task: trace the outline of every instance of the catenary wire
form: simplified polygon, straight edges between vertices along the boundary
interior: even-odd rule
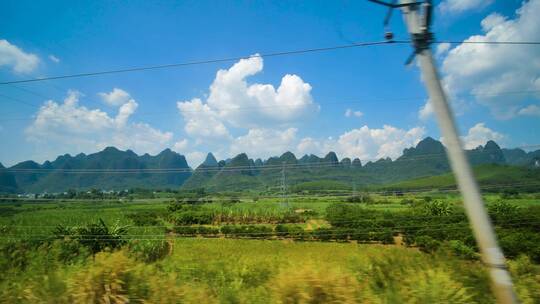
[[[258,54],[247,56],[240,56],[224,58],[182,62],[169,64],[146,66],[138,66],[120,69],[113,69],[100,71],[54,76],[49,76],[38,78],[33,78],[0,82],[0,85],[34,82],[50,80],[96,76],[102,75],[122,73],[181,67],[235,61],[256,57],[264,58],[265,57],[275,57],[289,55],[293,55],[344,49],[370,46],[383,45],[410,44],[411,40],[384,40],[382,41],[360,42],[350,44],[335,46],[303,49],[287,51],[267,53]],[[540,45],[540,42],[534,41],[453,41],[438,40],[433,43],[440,43],[459,44],[463,43],[468,44],[507,45]]]

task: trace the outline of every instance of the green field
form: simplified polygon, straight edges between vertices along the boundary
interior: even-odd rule
[[[215,195],[197,199],[176,197],[162,192],[157,198],[125,200],[5,200],[0,206],[0,228],[2,232],[0,251],[0,302],[7,303],[332,303],[493,303],[489,281],[479,257],[458,194],[451,192],[389,195],[361,193],[356,196],[332,195],[289,195],[285,201],[278,195]],[[488,194],[484,196],[507,256],[519,296],[523,303],[538,303],[540,299],[540,235],[540,197],[536,193]]]
[[[1,288],[1,301],[5,303],[107,303],[121,303],[145,301],[149,303],[389,303],[490,303],[494,301],[489,291],[488,280],[480,262],[466,261],[441,253],[437,255],[428,255],[413,249],[393,246],[303,242],[216,239],[177,239],[168,256],[156,263],[140,263],[125,250],[98,253],[94,259],[66,265],[55,262],[52,253],[47,261],[42,257],[34,256],[25,273],[4,273]],[[537,287],[540,268],[523,258],[509,263],[519,292],[525,303],[535,303],[539,296]]]

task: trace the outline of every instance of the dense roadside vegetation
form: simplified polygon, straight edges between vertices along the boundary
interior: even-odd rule
[[[3,236],[0,245],[0,301],[8,303],[51,302],[187,302],[256,303],[277,302],[287,303],[366,302],[417,302],[488,303],[492,301],[487,280],[458,195],[450,193],[393,194],[389,195],[360,193],[349,195],[290,196],[288,200],[273,196],[225,193],[209,195],[199,190],[188,192],[150,192],[151,198],[132,197],[78,199],[57,197],[46,200],[7,201],[0,205],[0,228]],[[506,191],[485,197],[516,284],[519,295],[524,303],[537,303],[540,299],[540,205],[538,194]]]

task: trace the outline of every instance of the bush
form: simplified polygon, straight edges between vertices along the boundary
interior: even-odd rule
[[[513,219],[515,218],[518,212],[518,207],[509,203],[505,201],[498,201],[488,205],[488,210],[489,214],[496,224]]]
[[[429,203],[433,201],[433,198],[430,196],[424,196],[423,198],[424,202]]]
[[[105,249],[115,249],[119,248],[126,243],[124,237],[127,232],[127,226],[121,226],[117,223],[109,228],[101,218],[97,223],[92,223],[85,226],[72,228],[59,225],[53,232],[54,237],[65,241],[74,240],[80,244],[88,248],[93,255]]]
[[[317,229],[312,231],[312,235],[315,240],[324,241],[329,241],[333,239],[334,238],[333,231],[331,228],[319,228]]]
[[[425,204],[424,208],[424,212],[428,215],[433,216],[446,216],[451,214],[452,212],[452,206],[449,202],[440,200],[436,200],[438,201],[433,201],[426,204]]]
[[[140,211],[142,212],[137,212],[128,214],[127,217],[132,220],[135,225],[138,226],[153,226],[161,224],[160,223],[159,217],[163,215],[163,213],[154,211]]]
[[[175,225],[200,225],[211,224],[213,221],[214,215],[211,211],[193,207],[191,208],[183,208],[175,212],[173,218]]]
[[[137,260],[149,263],[157,261],[167,256],[170,251],[170,245],[167,240],[161,239],[163,240],[135,240],[131,241],[128,245],[130,256],[134,257]]]
[[[85,259],[90,253],[87,247],[82,246],[77,240],[71,239],[65,239],[63,240],[57,240],[52,243],[49,250],[55,259],[65,264],[71,263]]]
[[[109,228],[101,218],[99,222],[80,227],[76,231],[76,239],[83,245],[89,248],[92,254],[99,252],[107,248],[110,249],[116,249],[123,245],[126,241],[123,238],[127,232],[127,227],[120,226],[117,224]]]
[[[31,244],[26,242],[23,240],[18,241],[10,240],[4,243],[0,249],[1,258],[0,261],[0,270],[3,272],[13,269],[24,270],[28,266],[31,252],[37,248]]]
[[[364,194],[351,195],[353,196],[347,197],[346,201],[350,203],[361,203],[370,204],[374,202],[373,198],[368,194],[366,193],[362,193]]]
[[[461,283],[455,279],[452,272],[439,268],[423,270],[417,272],[411,273],[407,276],[405,276],[403,282],[400,284],[399,301],[397,302],[408,303],[473,303],[473,293]]]
[[[520,197],[518,191],[514,189],[505,189],[500,195],[501,199],[515,199]]]
[[[517,259],[508,261],[509,267],[514,283],[514,287],[521,303],[540,303],[540,287],[540,267],[532,263],[528,257],[524,255],[520,255]]]
[[[304,222],[303,216],[295,212],[288,212],[284,214],[283,213],[281,220],[280,218],[280,222],[285,223],[297,223]]]
[[[68,285],[68,291],[72,298],[71,303],[129,303],[128,286],[128,282],[133,281],[134,277],[129,270],[136,265],[132,260],[125,256],[123,252],[117,252],[115,253],[98,253],[95,258],[95,263],[83,269],[75,274],[71,279]]]
[[[305,231],[304,230],[301,226],[295,225],[290,225],[278,224],[275,228],[275,232],[278,237],[289,237],[297,239],[303,239],[305,235]]]
[[[415,238],[415,243],[418,248],[422,251],[428,253],[432,253],[436,251],[440,246],[440,242],[428,236],[422,235],[424,236],[419,236]]]
[[[522,254],[529,256],[535,262],[540,262],[540,236],[537,232],[524,229],[497,229],[497,235],[499,236],[500,244],[505,255],[511,258],[515,258]]]
[[[415,201],[413,199],[405,198],[401,200],[400,204],[403,205],[408,205],[412,206],[413,205]]]
[[[380,242],[384,244],[394,244],[393,232],[389,229],[385,229],[379,232],[375,232],[372,236],[371,240],[374,241]]]
[[[479,255],[472,247],[468,246],[461,241],[457,240],[452,240],[448,242],[448,245],[451,251],[454,255],[464,259],[471,260],[473,260],[478,259]]]
[[[193,226],[175,226],[173,230],[174,230],[174,232],[180,235],[187,236],[195,236],[198,232],[198,231],[197,227]]]

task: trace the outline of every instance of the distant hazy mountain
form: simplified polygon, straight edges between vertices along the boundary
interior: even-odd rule
[[[176,188],[182,185],[192,174],[184,156],[167,149],[155,156],[145,155],[139,156],[130,150],[122,151],[112,147],[108,147],[102,151],[90,155],[80,154],[73,156],[68,154],[60,156],[52,162],[48,161],[41,164],[31,161],[21,162],[9,168],[9,173],[15,178],[18,192],[60,192],[71,188],[82,189],[94,188],[103,189],[123,189],[135,187],[154,188],[165,188],[169,187]],[[168,172],[159,169],[173,169],[177,172]],[[2,186],[9,185],[2,182]]]
[[[16,192],[18,188],[15,177],[14,176],[11,172],[6,171],[5,167],[0,163],[0,192],[5,192],[9,193]]]
[[[503,154],[507,163],[512,165],[527,166],[534,166],[536,161],[540,160],[540,150],[529,152],[525,152],[524,150],[517,148],[513,149],[502,149]]]
[[[440,141],[427,137],[413,147],[405,149],[400,157],[394,160],[386,158],[364,164],[357,158],[344,158],[340,160],[334,152],[330,152],[322,158],[312,154],[297,158],[291,151],[266,160],[250,159],[246,153],[242,153],[230,159],[218,161],[212,153],[208,154],[204,162],[193,171],[189,167],[184,156],[167,149],[154,156],[147,154],[139,156],[130,150],[121,151],[113,147],[109,147],[100,152],[92,154],[62,155],[52,162],[47,161],[42,164],[31,161],[22,162],[5,169],[0,163],[0,192],[60,192],[71,188],[84,189],[92,188],[105,189],[121,189],[137,187],[152,188],[178,188],[189,189],[204,188],[210,191],[245,190],[266,190],[279,189],[284,175],[288,187],[302,188],[303,183],[312,188],[330,181],[350,187],[379,184],[394,183],[415,178],[439,175],[450,171],[444,147]],[[520,149],[501,149],[494,141],[489,141],[484,145],[466,152],[473,165],[491,164],[504,165],[517,165],[533,169],[540,165],[540,151],[526,152]]]
[[[279,157],[272,157],[262,163],[251,160],[244,152],[231,160],[219,162],[224,166],[210,172],[204,168],[199,167],[183,186],[184,189],[204,188],[211,191],[241,190],[252,189],[256,190],[273,189],[279,189],[282,177],[282,170],[285,170],[286,183],[291,187],[305,184],[311,186],[318,182],[321,185],[330,181],[341,183],[349,187],[378,184],[392,183],[415,178],[439,175],[450,171],[443,144],[431,137],[427,137],[415,146],[404,150],[402,156],[394,160],[386,158],[373,162],[369,162],[362,166],[361,161],[357,158],[352,161],[347,157],[339,161],[335,152],[330,152],[323,158],[313,155],[304,155],[298,159],[293,153],[287,152]],[[466,151],[472,165],[494,164],[501,165],[506,164],[504,151],[493,141],[488,141],[485,145]],[[525,166],[530,164],[530,159],[523,160],[521,164]],[[525,155],[534,155],[529,153]]]

